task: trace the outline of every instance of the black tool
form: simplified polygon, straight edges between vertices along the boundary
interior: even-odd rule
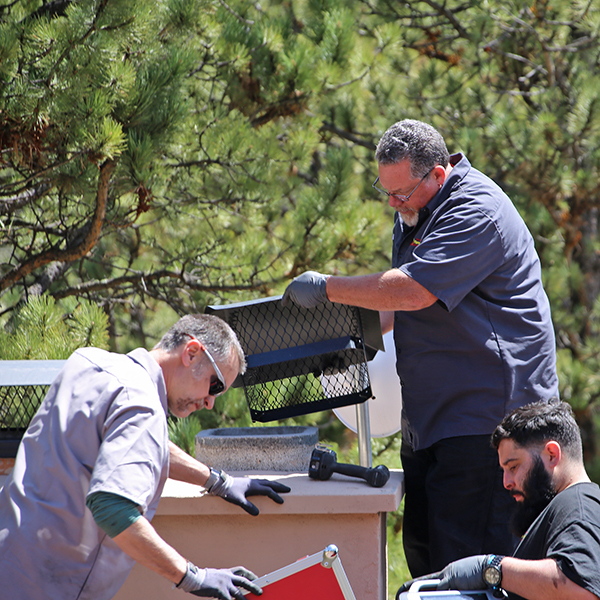
[[[312,452],[309,468],[309,477],[319,480],[328,480],[333,473],[337,473],[364,479],[371,487],[381,487],[385,485],[389,479],[390,475],[389,469],[385,465],[381,465],[371,468],[355,465],[338,463],[336,453],[325,445],[318,444]]]

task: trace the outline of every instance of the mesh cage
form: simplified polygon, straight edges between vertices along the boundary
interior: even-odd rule
[[[372,396],[369,378],[360,308],[328,302],[312,309],[304,309],[291,303],[283,308],[280,296],[247,303],[207,307],[206,312],[215,314],[227,321],[236,333],[247,356],[248,367],[246,373],[236,380],[235,386],[243,385],[252,420],[266,422],[364,402]]]
[[[64,365],[65,360],[0,360],[0,458],[12,458],[16,456],[19,443],[31,420],[37,411],[50,386]]]
[[[0,386],[0,457],[13,457],[16,453],[19,442],[47,392],[49,385],[18,385],[16,386]]]
[[[10,386],[0,387],[0,429],[26,429],[48,391],[49,385],[25,385],[23,386]]]

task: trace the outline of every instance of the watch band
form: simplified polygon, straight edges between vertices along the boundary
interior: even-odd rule
[[[203,487],[209,492],[213,486],[219,479],[221,475],[220,471],[216,471],[211,466],[210,470],[210,474],[206,482]]]
[[[499,589],[501,587],[502,579],[502,573],[501,562],[505,556],[501,555],[489,555],[488,559],[488,563],[484,570],[484,579],[486,583],[495,590]],[[489,581],[487,574],[488,571],[493,571],[496,575],[494,581],[497,577],[497,581],[493,582]]]

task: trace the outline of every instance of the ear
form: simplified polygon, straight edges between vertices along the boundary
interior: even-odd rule
[[[446,170],[442,165],[436,165],[431,172],[431,174],[436,183],[441,187],[444,183],[447,175]]]
[[[189,367],[194,359],[198,355],[202,348],[202,347],[199,341],[195,339],[190,339],[185,345],[181,353],[181,359],[184,366]]]
[[[553,440],[552,440],[545,443],[541,454],[546,456],[545,457],[549,467],[555,467],[561,462],[562,456],[562,449],[559,443]]]

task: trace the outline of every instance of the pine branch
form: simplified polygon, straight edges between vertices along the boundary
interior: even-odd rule
[[[100,169],[96,201],[96,207],[86,235],[80,243],[74,247],[63,250],[52,248],[41,253],[27,260],[0,279],[0,290],[6,289],[36,270],[52,262],[71,262],[86,255],[95,245],[100,235],[105,215],[108,196],[109,183],[116,166],[113,161],[107,161]]]
[[[51,286],[61,275],[65,273],[68,267],[67,263],[52,262],[48,265],[33,285],[29,286],[27,292],[29,297],[34,296],[40,296],[51,287]]]
[[[259,127],[279,117],[288,117],[300,113],[304,107],[309,95],[296,90],[284,98],[261,109],[261,115],[252,117],[250,121],[253,127]]]
[[[374,152],[376,149],[376,144],[371,141],[364,140],[344,130],[338,128],[332,123],[324,122],[319,130],[324,131],[328,131],[356,144],[366,148]]]
[[[154,297],[162,298],[162,296],[153,293],[153,289],[160,290],[163,286],[159,285],[162,279],[184,281],[187,288],[204,292],[228,292],[251,291],[264,288],[268,284],[262,281],[254,284],[226,285],[204,284],[198,283],[195,278],[185,273],[164,269],[152,272],[139,272],[129,275],[90,281],[66,288],[52,294],[55,299],[61,299],[71,296],[79,296],[90,293],[108,290],[119,290],[127,284],[133,284],[140,291]]]
[[[47,87],[50,88],[52,79],[61,63],[68,58],[75,45],[75,41],[65,48],[61,55],[50,70],[46,80]],[[109,0],[103,0],[100,4],[96,13],[93,21],[87,32],[76,42],[77,44],[83,44],[96,30],[98,20],[105,8]]]
[[[0,215],[7,215],[12,213],[23,207],[23,206],[44,196],[53,186],[47,182],[36,187],[28,189],[15,195],[5,198],[0,198]]]
[[[46,16],[50,19],[56,17],[64,16],[68,7],[71,5],[73,0],[54,0],[47,3],[43,3],[39,8],[22,20],[25,21],[31,19],[37,19]]]
[[[242,23],[246,24],[247,25],[253,25],[256,23],[252,20],[249,20],[245,19],[231,8],[224,0],[219,0],[219,3],[231,14]]]
[[[0,190],[11,190],[18,185],[19,189],[15,192],[9,192],[18,194],[28,185],[36,179],[52,171],[68,164],[74,161],[87,153],[80,151],[72,153],[67,159],[60,162],[52,164],[31,174],[27,178],[10,184],[0,185]]]
[[[471,40],[470,34],[463,28],[453,12],[449,10],[445,7],[432,0],[423,0],[425,3],[435,10],[438,14],[443,15],[457,32],[460,37],[467,40]]]

